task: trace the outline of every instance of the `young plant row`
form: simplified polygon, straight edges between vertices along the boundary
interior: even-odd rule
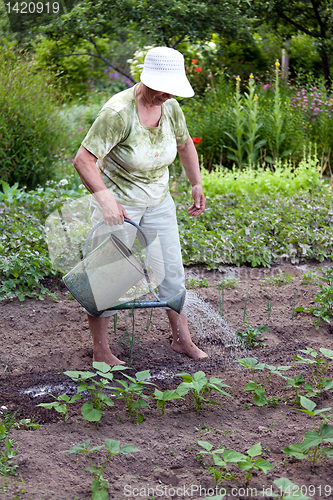
[[[133,378],[123,372],[129,368],[119,365],[111,367],[103,362],[92,362],[96,372],[84,371],[66,371],[65,374],[78,384],[77,393],[71,398],[65,394],[60,396],[50,403],[43,403],[36,405],[49,409],[53,408],[62,415],[65,424],[70,404],[75,403],[84,398],[82,393],[87,392],[90,399],[82,404],[81,411],[83,419],[94,422],[97,429],[104,412],[104,408],[115,406],[112,397],[124,400],[130,419],[140,425],[144,418],[141,409],[149,407],[149,400],[155,401],[158,410],[164,415],[166,402],[176,399],[183,399],[188,393],[193,399],[198,414],[203,406],[211,404],[222,405],[211,398],[211,393],[215,392],[226,396],[233,397],[223,389],[230,387],[223,383],[222,379],[212,377],[208,380],[204,372],[199,371],[192,376],[186,372],[175,375],[184,379],[175,390],[159,391],[156,387],[153,394],[148,395],[144,392],[149,391],[154,384],[148,381],[151,376],[149,370],[137,372]],[[114,379],[114,373],[121,371],[125,379]],[[110,385],[113,381],[117,386]],[[110,392],[109,396],[105,391]]]

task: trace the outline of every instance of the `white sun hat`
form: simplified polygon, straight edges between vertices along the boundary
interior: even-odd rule
[[[151,89],[182,97],[192,97],[194,92],[186,76],[183,55],[177,50],[167,47],[156,47],[149,50],[146,55],[144,62],[143,70],[140,78],[142,83]]]

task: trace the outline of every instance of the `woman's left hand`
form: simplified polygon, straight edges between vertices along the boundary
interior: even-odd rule
[[[197,184],[193,186],[192,187],[192,197],[194,201],[192,205],[189,207],[188,211],[189,215],[196,217],[197,216],[204,212],[205,208],[206,201],[204,196],[203,189],[201,184]]]

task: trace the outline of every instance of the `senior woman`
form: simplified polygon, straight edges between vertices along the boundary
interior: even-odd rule
[[[205,203],[197,153],[187,129],[184,116],[174,96],[189,97],[195,95],[185,73],[184,58],[180,52],[166,47],[157,47],[147,51],[140,83],[112,97],[103,107],[84,140],[74,160],[74,165],[87,189],[93,194],[92,221],[95,225],[101,219],[108,226],[121,226],[124,222],[124,217],[132,220],[141,226],[144,231],[157,237],[162,252],[163,278],[158,287],[160,299],[166,300],[185,290],[185,277],[182,263],[175,207],[168,188],[168,167],[174,160],[178,151],[181,162],[192,186],[193,203],[188,210],[190,216],[198,216],[205,210]],[[176,352],[185,354],[195,359],[206,358],[207,354],[196,346],[191,339],[185,314],[166,310],[171,325],[173,340],[170,347]],[[111,351],[107,341],[107,330],[110,318],[106,312],[98,318],[88,315],[88,319],[93,341],[93,361],[103,361],[110,365],[124,364]]]

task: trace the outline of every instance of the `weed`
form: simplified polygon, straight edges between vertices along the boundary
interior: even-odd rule
[[[268,330],[268,326],[262,326],[260,325],[255,328],[251,326],[246,322],[243,324],[247,326],[247,330],[243,332],[239,330],[236,334],[236,340],[240,343],[246,348],[250,348],[258,346],[266,346],[261,340],[261,336],[263,332]]]
[[[82,444],[74,445],[71,449],[62,451],[63,453],[67,452],[75,455],[82,453],[87,455],[91,466],[85,469],[85,470],[91,473],[94,479],[91,485],[92,493],[92,500],[107,500],[108,496],[107,491],[109,487],[108,481],[104,480],[102,474],[109,461],[112,456],[120,454],[127,455],[130,453],[142,451],[130,444],[126,444],[120,448],[120,442],[115,440],[107,439],[105,441],[105,445],[96,446],[88,448],[90,442],[90,438]],[[108,452],[108,456],[105,462],[101,465],[96,465],[92,458],[92,454],[101,451],[99,450],[104,449]]]
[[[129,380],[129,384],[126,380],[116,380],[122,387],[114,387],[113,391],[118,394],[117,399],[124,399],[131,421],[136,417],[136,423],[139,424],[144,420],[144,415],[138,411],[141,409],[149,406],[147,402],[148,396],[143,393],[143,390],[146,389],[148,385],[156,385],[147,381],[150,376],[149,370],[145,371],[141,371],[136,373],[134,378],[124,374],[124,376]]]
[[[198,415],[204,404],[211,404],[222,405],[214,400],[207,399],[213,391],[226,396],[233,397],[222,389],[231,387],[223,383],[223,380],[218,378],[212,377],[208,381],[204,372],[200,371],[193,374],[193,378],[189,373],[182,373],[175,375],[183,378],[183,382],[176,389],[177,393],[183,396],[189,393],[194,398],[197,413]]]
[[[41,403],[35,406],[38,406],[43,407],[47,409],[51,409],[53,408],[59,413],[60,413],[63,419],[65,426],[66,424],[66,419],[69,407],[70,404],[82,399],[82,395],[75,395],[71,398],[67,395],[66,394],[62,395],[57,398],[57,397],[50,394],[56,401],[49,403]]]
[[[113,401],[103,391],[106,389],[112,390],[113,389],[108,383],[113,380],[113,375],[115,371],[128,369],[126,367],[119,365],[113,366],[112,368],[104,362],[93,362],[93,367],[97,370],[96,372],[82,371],[66,371],[65,374],[78,384],[77,394],[87,391],[92,399],[84,403],[81,408],[81,412],[84,419],[95,423],[97,430],[100,421],[104,413],[102,408],[105,406],[114,406]],[[101,377],[99,382],[94,378],[97,376]]]
[[[265,396],[265,389],[269,380],[273,374],[280,376],[283,376],[281,372],[288,370],[292,367],[290,366],[280,366],[276,367],[265,363],[258,363],[257,359],[253,358],[245,358],[234,361],[245,367],[250,369],[252,374],[253,380],[249,380],[247,385],[244,390],[253,393],[253,402],[258,406],[262,406],[268,404],[271,400]],[[265,381],[262,380],[262,374],[259,372],[263,372],[266,368],[270,372]]]

